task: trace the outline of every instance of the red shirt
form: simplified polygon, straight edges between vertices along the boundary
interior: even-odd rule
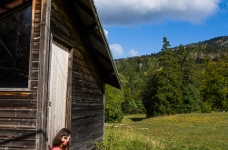
[[[61,149],[60,147],[53,147],[52,150],[66,150],[66,148]]]

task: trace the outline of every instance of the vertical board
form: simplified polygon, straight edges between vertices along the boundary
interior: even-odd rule
[[[52,141],[57,132],[62,128],[65,127],[66,113],[66,107],[67,91],[68,71],[69,55],[69,51],[70,50],[58,43],[54,42],[52,45],[51,55],[50,62],[50,69],[49,98],[49,140],[50,138],[49,143],[50,145]]]
[[[33,27],[32,31],[33,33],[31,41],[32,41],[31,46],[32,50],[31,54],[32,58],[30,62],[31,68],[32,66],[31,71],[37,71],[37,79],[34,75],[31,79],[31,90],[36,90],[37,92],[37,130],[41,131],[43,131],[36,135],[36,148],[37,150],[41,150],[46,149],[47,139],[47,112],[48,103],[47,99],[48,95],[48,90],[47,86],[48,82],[48,69],[49,47],[49,43],[50,37],[49,39],[50,32],[49,30],[50,26],[49,22],[50,18],[50,12],[49,12],[51,5],[51,1],[49,0],[34,0],[34,3],[33,8],[35,8],[34,20],[33,21]],[[33,83],[37,82],[37,87],[36,89],[36,84]]]

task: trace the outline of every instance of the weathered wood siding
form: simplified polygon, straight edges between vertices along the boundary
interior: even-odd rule
[[[70,149],[84,150],[91,149],[95,146],[92,144],[96,141],[100,141],[103,137],[104,127],[104,108],[103,101],[104,87],[104,83],[101,77],[100,66],[93,52],[87,45],[89,42],[87,35],[86,29],[82,23],[81,19],[75,9],[74,4],[68,3],[64,1],[58,0],[52,0],[51,23],[51,31],[53,35],[70,46],[74,47],[73,55],[72,78],[71,115],[71,125],[72,137]],[[69,9],[71,5],[73,8]]]
[[[39,51],[38,73],[38,77],[37,84],[38,85],[37,92],[37,123],[37,129],[38,131],[42,131],[42,133],[36,135],[36,149],[38,150],[42,150],[47,149],[48,136],[47,135],[47,121],[48,97],[48,78],[49,74],[48,69],[49,47],[50,47],[49,43],[50,37],[50,18],[51,0],[35,0],[35,13],[34,34],[33,40],[37,40],[35,44],[34,45]]]
[[[35,145],[36,135],[36,125],[37,99],[37,95],[36,91],[15,91],[17,92],[9,91],[0,91],[0,149],[35,149],[36,143]]]
[[[72,71],[73,76],[72,85],[73,83],[72,94],[72,130],[74,134],[72,139],[73,143],[72,148],[75,149],[80,149],[84,150],[93,148],[93,142],[102,140],[103,138],[104,115],[103,94],[103,82],[100,76],[99,72],[99,68],[94,60],[92,55],[87,53],[79,52],[81,51],[76,51],[74,54],[73,73]]]
[[[38,39],[40,30],[39,25],[40,27],[41,7],[41,0],[36,0],[36,3],[33,3],[33,16],[32,20],[34,21],[33,25],[32,34],[30,60],[30,71],[29,69],[30,74],[29,87],[28,89],[10,89],[6,91],[0,91],[0,149],[12,149],[10,150],[17,149],[36,149],[36,134],[43,134],[42,131],[37,130],[37,124],[36,120],[37,110],[37,89],[38,73],[39,51],[39,43]]]
[[[31,0],[30,2],[32,5],[32,24],[30,48],[29,85],[27,89],[9,89],[4,91],[0,89],[0,149],[7,149],[11,150],[22,149],[26,150],[41,149],[45,149],[46,134],[44,128],[42,128],[43,120],[41,119],[44,114],[45,118],[48,116],[45,113],[46,107],[42,99],[44,97],[40,96],[43,92],[39,92],[38,84],[43,86],[44,82],[43,75],[40,69],[44,66],[45,57],[43,57],[47,44],[45,42],[46,38],[41,38],[44,37],[45,27],[41,27],[43,22],[47,27],[44,17],[42,22],[42,17],[41,13],[46,11],[42,8],[46,8],[47,4],[45,0]],[[26,2],[26,6],[28,1],[29,0],[17,0],[21,3]],[[45,88],[41,87],[39,88],[45,91]],[[17,7],[21,7],[18,4]],[[39,78],[42,77],[42,80]],[[7,13],[6,11],[3,13]],[[45,101],[47,99],[43,99]]]

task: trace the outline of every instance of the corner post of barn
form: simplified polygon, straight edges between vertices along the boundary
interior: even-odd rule
[[[40,33],[40,40],[39,53],[40,51],[39,60],[39,65],[38,82],[37,97],[38,95],[37,108],[37,131],[39,131],[37,135],[36,148],[38,150],[47,149],[47,140],[48,142],[47,135],[47,120],[48,96],[48,63],[49,51],[50,25],[50,18],[51,4],[51,0],[41,0],[41,10]],[[36,0],[36,1],[40,1],[40,0]]]

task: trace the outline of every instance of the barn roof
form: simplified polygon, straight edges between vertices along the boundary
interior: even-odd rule
[[[91,29],[91,33],[89,36],[89,38],[92,44],[94,50],[102,66],[103,70],[102,72],[104,77],[105,83],[106,83],[113,86],[117,88],[121,88],[121,83],[115,63],[114,63],[112,55],[109,46],[106,36],[105,36],[103,28],[94,4],[93,0],[72,0],[74,3],[81,17],[83,22],[87,27]]]

